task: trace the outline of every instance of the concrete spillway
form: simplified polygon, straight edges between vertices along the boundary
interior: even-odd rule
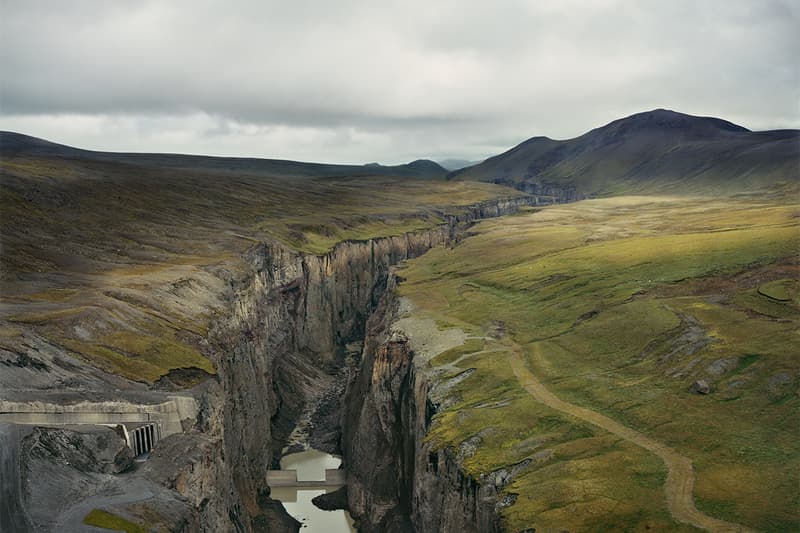
[[[0,422],[8,422],[29,425],[79,425],[83,424],[100,425],[132,424],[136,425],[154,423],[161,428],[160,438],[182,432],[181,420],[194,419],[197,414],[197,403],[193,397],[175,395],[168,397],[167,401],[156,404],[137,404],[123,401],[105,402],[83,402],[66,405],[43,402],[24,402],[0,401]]]
[[[134,455],[139,456],[149,453],[160,439],[161,432],[160,425],[150,423],[137,427],[130,432],[124,424],[122,426],[128,446],[134,451]]]
[[[181,420],[196,418],[197,406],[193,398],[181,396],[172,396],[165,402],[158,404],[137,404],[122,402],[85,402],[69,405],[35,402],[26,403],[18,402],[0,401],[0,422],[21,425],[61,426],[98,425],[119,428],[129,447],[134,451],[135,455],[140,456],[150,451],[158,441],[165,437],[182,431]]]

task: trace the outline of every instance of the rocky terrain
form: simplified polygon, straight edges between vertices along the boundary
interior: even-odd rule
[[[365,321],[386,287],[390,265],[456,239],[470,221],[482,216],[496,216],[531,202],[526,198],[481,206],[434,230],[340,245],[325,256],[301,255],[275,243],[252,248],[248,256],[252,274],[231,281],[230,313],[214,323],[208,337],[217,379],[192,390],[200,411],[194,420],[187,419],[187,431],[161,440],[152,456],[132,479],[112,480],[90,478],[84,483],[98,485],[97,493],[121,492],[124,497],[111,501],[89,498],[81,491],[71,497],[60,492],[77,484],[68,477],[83,478],[95,471],[97,462],[72,460],[65,465],[64,482],[51,483],[59,476],[43,473],[26,493],[27,514],[32,515],[35,502],[56,498],[76,505],[67,507],[55,522],[34,522],[45,529],[75,524],[76,512],[86,514],[94,507],[110,508],[134,521],[148,515],[147,524],[165,523],[190,531],[200,523],[206,531],[275,529],[275,524],[285,522],[290,531],[294,525],[269,498],[263,473],[280,458],[280,443],[285,443],[308,399],[313,398],[316,386],[342,361],[344,345],[363,337]],[[190,503],[191,513],[164,517],[161,504],[177,496]],[[175,491],[172,497],[157,497],[148,488],[155,480],[159,489]],[[129,401],[153,401],[161,395],[141,393]],[[96,447],[77,442],[71,447],[88,455]],[[45,498],[39,499],[42,490],[56,491]],[[23,456],[21,463],[32,469],[31,461]],[[132,492],[119,487],[140,487]],[[148,511],[143,515],[135,510],[140,507]]]
[[[79,460],[62,464],[64,483],[52,483],[50,474],[33,477],[21,500],[29,523],[40,529],[81,530],[83,519],[96,509],[150,528],[162,523],[175,530],[256,531],[298,527],[268,495],[264,472],[273,465],[309,400],[317,399],[317,387],[336,375],[349,343],[363,339],[365,321],[382,295],[391,265],[457,239],[472,221],[513,211],[536,200],[498,187],[441,184],[425,188],[433,203],[402,207],[403,191],[412,192],[419,182],[396,183],[387,190],[387,183],[310,181],[290,209],[280,209],[280,217],[296,217],[281,230],[281,219],[268,218],[296,185],[282,177],[240,176],[234,183],[216,182],[208,172],[170,171],[170,181],[148,165],[101,161],[94,155],[19,149],[16,143],[3,156],[4,215],[2,381],[6,412],[39,411],[43,405],[64,405],[72,420],[86,421],[86,415],[130,409],[153,413],[163,401],[186,403],[180,431],[160,441],[148,460],[128,471],[99,474]],[[377,214],[347,215],[347,198],[340,194],[354,188],[375,188]],[[201,185],[226,201],[209,213],[198,212],[194,187]],[[303,244],[318,235],[317,247],[337,242],[340,231],[362,239],[335,244],[324,254],[303,253]],[[327,446],[338,449],[339,398],[334,392],[328,414],[333,426]],[[66,506],[43,518],[35,509],[45,499],[59,498]],[[141,193],[165,207],[160,212],[142,202]],[[61,494],[77,482],[96,489]],[[95,446],[83,442],[72,447],[94,454]],[[260,189],[262,194],[242,196],[242,187]],[[227,226],[231,238],[212,237]],[[22,468],[39,468],[23,455]],[[32,433],[19,442],[23,449],[31,445]],[[171,512],[171,501],[181,501],[180,511]],[[339,203],[325,208],[328,198],[336,198]],[[107,215],[102,205],[118,205]],[[248,221],[245,207],[257,217]],[[170,195],[177,203],[163,203]]]
[[[531,445],[528,453],[474,466],[498,435],[491,427],[447,440],[458,425],[445,417],[460,402],[463,384],[490,362],[462,368],[467,357],[488,358],[497,349],[483,346],[511,339],[520,329],[508,319],[483,319],[475,328],[419,316],[401,295],[404,275],[393,268],[430,251],[467,250],[477,222],[522,212],[547,219],[560,212],[538,208],[609,190],[538,173],[519,173],[516,166],[471,167],[447,181],[436,163],[419,161],[398,167],[320,165],[281,161],[154,154],[109,154],[79,150],[12,133],[0,134],[0,203],[3,228],[0,287],[0,436],[4,441],[1,526],[16,529],[78,531],[110,524],[170,531],[296,531],[299,526],[270,495],[265,472],[276,467],[286,445],[308,444],[343,457],[348,486],[325,502],[329,506],[347,506],[361,531],[499,531],[518,526],[507,513],[528,513],[513,485],[560,452]],[[483,254],[484,264],[526,250],[546,251],[576,239],[577,232],[562,221],[550,241],[523,244],[504,233]],[[165,431],[146,461],[135,463],[119,424],[157,422]],[[797,181],[781,158],[763,157],[756,185],[781,195]],[[702,129],[674,123],[692,143],[719,130],[743,143],[750,133],[723,121],[704,119]],[[565,442],[585,428],[553,421],[540,437]],[[793,132],[762,136],[771,139],[763,153],[789,153]],[[628,235],[612,223],[580,239],[604,241]],[[703,350],[705,333],[686,318],[685,342]],[[582,306],[569,324],[590,323],[601,310]],[[509,398],[482,399],[480,409],[503,408]],[[695,173],[672,166],[670,172],[694,184]],[[624,121],[613,128],[624,142],[629,128]],[[462,276],[473,275],[475,266],[461,260]],[[619,154],[600,152],[592,156],[600,163]],[[731,370],[722,359],[715,363],[721,376]],[[783,298],[780,287],[763,286],[768,293]],[[794,373],[775,388],[793,387]],[[618,183],[629,183],[633,174],[624,171]],[[444,300],[432,289],[430,305]],[[655,130],[666,127],[656,111]],[[542,288],[538,285],[520,289],[522,295]]]
[[[343,440],[343,451],[348,473],[347,500],[350,512],[359,519],[359,530],[364,532],[441,531],[491,532],[500,530],[499,517],[494,513],[499,503],[497,486],[491,482],[482,482],[464,473],[459,459],[451,449],[434,447],[426,441],[426,435],[437,409],[429,389],[431,383],[426,375],[427,367],[422,343],[411,343],[405,332],[396,330],[396,323],[400,317],[399,304],[393,282],[368,325],[368,335],[360,368],[347,390]],[[428,332],[436,337],[436,327],[433,323]]]
[[[221,402],[225,456],[237,461],[231,465],[234,484],[239,494],[252,496],[242,506],[250,516],[259,515],[258,495],[266,496],[267,492],[262,472],[276,464],[281,451],[279,443],[286,443],[308,400],[317,398],[316,389],[325,378],[325,371],[332,372],[342,364],[346,345],[363,338],[365,322],[385,290],[390,266],[423,253],[432,247],[448,244],[458,237],[468,223],[480,217],[497,216],[532,202],[528,198],[487,204],[451,219],[446,225],[436,229],[397,237],[380,238],[357,243],[343,243],[324,256],[299,255],[278,245],[266,245],[254,249],[250,257],[256,276],[235,292],[236,307],[230,321],[212,333],[228,356],[218,362],[221,388],[225,395]],[[330,420],[339,421],[339,412],[327,415]],[[340,444],[327,442],[332,451],[338,451]]]

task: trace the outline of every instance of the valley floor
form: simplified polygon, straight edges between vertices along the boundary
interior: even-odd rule
[[[413,307],[414,321],[400,322],[430,365],[438,411],[428,437],[439,446],[451,447],[475,479],[504,472],[505,505],[501,511],[507,530],[692,530],[697,527],[715,531],[759,530],[793,531],[800,525],[797,487],[800,482],[797,337],[800,308],[797,253],[800,240],[797,203],[783,199],[627,197],[556,206],[478,224],[474,235],[456,247],[435,249],[402,269],[399,292]],[[414,326],[421,318],[435,324],[446,343],[423,345]]]

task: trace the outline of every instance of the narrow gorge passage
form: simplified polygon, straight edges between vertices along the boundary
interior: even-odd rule
[[[376,314],[387,291],[392,268],[403,261],[420,256],[432,248],[451,245],[460,240],[475,221],[505,215],[537,202],[532,196],[471,204],[464,212],[447,217],[445,223],[430,229],[360,241],[345,241],[323,256],[297,253],[278,244],[267,244],[254,250],[251,258],[258,275],[253,286],[241,291],[242,309],[227,338],[240,342],[235,332],[244,325],[247,330],[269,332],[262,345],[245,340],[242,350],[248,365],[232,364],[233,359],[224,359],[231,425],[225,429],[232,455],[238,454],[244,443],[243,465],[253,466],[248,476],[239,475],[244,495],[257,493],[265,466],[273,468],[284,453],[310,448],[345,457],[345,462],[351,466],[363,460],[363,453],[352,454],[349,463],[344,449],[353,444],[342,431],[349,419],[344,413],[352,401],[359,405],[364,395],[347,396],[347,387],[357,384],[369,320],[378,321],[381,313]],[[275,409],[268,420],[237,392],[261,374],[250,372],[251,363],[257,365],[265,364],[265,382],[248,385],[248,389],[267,392],[262,403]],[[400,447],[405,429],[377,446],[385,453],[394,444]],[[394,472],[389,483],[411,483],[411,472]],[[271,446],[264,452],[260,431],[254,431],[257,423],[271,435]],[[351,509],[354,518],[366,521],[373,508]],[[392,493],[389,505],[396,507],[405,492]],[[374,493],[374,480],[370,478],[362,488]],[[399,459],[400,463],[417,460],[411,456]],[[411,508],[402,511],[410,515]]]
[[[742,533],[754,531],[741,525],[727,522],[708,516],[697,509],[693,500],[694,475],[691,460],[673,449],[615,421],[608,417],[588,409],[564,401],[550,391],[528,370],[523,357],[523,348],[514,343],[510,343],[511,365],[513,372],[526,391],[538,401],[554,409],[595,425],[619,437],[635,444],[657,455],[667,467],[668,475],[664,488],[670,513],[678,521],[717,533]],[[538,345],[534,344],[535,356],[540,357]]]

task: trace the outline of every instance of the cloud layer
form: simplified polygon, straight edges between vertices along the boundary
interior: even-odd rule
[[[91,148],[245,155],[342,162],[401,162],[420,157],[484,158],[535,134],[567,139],[623,115],[658,107],[725,118],[754,129],[799,126],[800,67],[795,57],[800,47],[800,3],[791,1],[627,1],[605,0],[392,2],[300,0],[294,2],[132,1],[40,2],[0,0],[0,127]]]

